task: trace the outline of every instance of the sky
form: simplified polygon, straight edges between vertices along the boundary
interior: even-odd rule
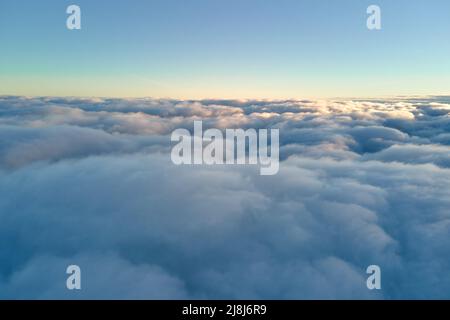
[[[114,0],[42,0],[38,1],[0,0],[0,95],[58,96],[143,97],[189,99],[218,98],[249,99],[273,99],[339,97],[379,97],[403,95],[441,95],[450,93],[450,40],[450,4],[448,0],[417,1],[349,0],[336,1],[316,0],[188,0]],[[367,8],[371,3],[381,6],[382,30],[372,32],[366,28]],[[82,30],[68,30],[66,26],[66,8],[72,4],[80,5],[82,14]]]

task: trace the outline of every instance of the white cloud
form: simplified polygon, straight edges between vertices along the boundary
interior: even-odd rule
[[[447,276],[450,265],[450,196],[449,142],[444,138],[450,133],[449,118],[445,103],[433,99],[417,101],[275,101],[246,101],[90,100],[43,98],[0,97],[0,262],[0,298],[74,298],[65,289],[65,264],[81,264],[85,276],[84,289],[76,298],[344,298],[448,298],[450,282]],[[280,127],[282,161],[279,175],[262,178],[254,167],[175,167],[170,160],[170,131],[179,126],[191,127],[194,120],[200,118],[209,126]],[[380,293],[367,290],[365,269],[372,264],[380,265],[383,272],[383,289]]]

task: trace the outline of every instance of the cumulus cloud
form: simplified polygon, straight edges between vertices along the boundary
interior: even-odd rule
[[[448,192],[450,185],[450,99],[446,97],[395,99],[384,101],[206,101],[0,97],[0,272],[0,298],[72,299],[77,298],[152,298],[335,299],[448,298],[450,261],[450,199]],[[192,129],[194,120],[203,120],[205,127],[232,128],[280,128],[281,160],[279,175],[260,177],[258,169],[251,166],[174,166],[170,159],[170,132],[177,128]],[[75,263],[82,268],[83,290],[74,294],[65,288],[65,267]],[[366,267],[373,264],[381,265],[383,291],[369,291],[366,286]]]

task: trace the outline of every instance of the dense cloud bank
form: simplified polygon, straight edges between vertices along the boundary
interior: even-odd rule
[[[400,98],[384,101],[199,101],[0,97],[0,298],[270,298],[368,298],[450,298],[450,97]],[[194,120],[203,120],[206,127],[229,128],[280,128],[281,160],[279,175],[261,177],[257,168],[250,166],[174,166],[170,159],[170,133],[177,128],[192,128]],[[65,267],[77,263],[82,269],[83,290],[71,293],[65,286]],[[377,263],[382,269],[382,291],[369,291],[366,286],[366,267]]]

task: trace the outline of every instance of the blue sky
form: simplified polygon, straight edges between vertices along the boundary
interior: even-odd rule
[[[340,1],[310,0],[226,0],[163,0],[154,1],[132,0],[75,0],[71,1],[53,0],[30,1],[16,0],[0,0],[0,94],[84,96],[94,96],[200,98],[276,98],[377,96],[404,95],[449,94],[450,88],[450,3],[446,0],[386,1],[344,0]],[[382,10],[382,31],[369,31],[366,27],[366,8],[371,4],[378,4]],[[82,12],[82,30],[70,31],[66,29],[66,7],[71,4],[80,5]]]

